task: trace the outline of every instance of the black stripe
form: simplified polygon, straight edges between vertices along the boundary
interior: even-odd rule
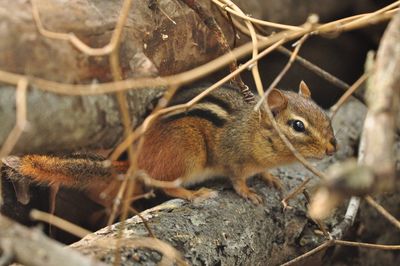
[[[222,85],[221,84],[221,88],[236,92],[237,93],[242,96],[241,91],[239,87],[235,85],[230,82],[229,82],[227,83],[226,83]]]
[[[212,95],[207,95],[198,102],[201,103],[212,103],[218,106],[229,113],[231,113],[232,109],[231,105],[227,102],[219,98]],[[179,98],[181,99],[171,101],[168,105],[169,106],[177,105],[180,104],[184,104],[193,99],[194,98],[190,98],[187,97],[183,98]]]
[[[167,122],[175,120],[186,117],[196,117],[204,119],[209,121],[213,124],[218,127],[222,127],[226,122],[226,120],[225,119],[220,117],[215,113],[209,110],[201,109],[194,109],[187,112],[184,112],[173,115],[163,118],[163,122]]]
[[[223,100],[212,95],[207,95],[207,96],[203,98],[200,102],[203,103],[209,102],[214,104],[220,107],[224,110],[228,112],[229,113],[231,113],[232,110],[231,105]]]
[[[242,97],[239,88],[226,84],[214,92],[212,92],[204,97],[200,102],[205,103],[203,102],[208,102],[213,103],[219,106],[228,112],[232,110],[231,104],[223,99],[224,95],[223,91],[228,92],[226,91],[231,91],[228,94],[236,93],[238,97]],[[208,87],[198,87],[183,87],[179,88],[168,105],[169,106],[186,103],[191,100],[206,89]],[[218,92],[219,89],[221,92],[221,96]]]
[[[207,95],[198,102],[201,103],[208,103],[206,102],[212,103],[220,107],[229,113],[233,110],[232,109],[231,105],[227,102],[215,96],[211,95]],[[167,105],[170,106],[181,104],[184,104],[193,99],[195,97],[182,97],[178,99],[174,99]]]

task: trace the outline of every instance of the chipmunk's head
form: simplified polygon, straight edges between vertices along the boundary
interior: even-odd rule
[[[332,128],[330,119],[326,114],[316,103],[312,101],[310,91],[306,84],[302,81],[299,86],[299,93],[286,91],[282,91],[275,89],[270,92],[266,102],[269,106],[280,129],[299,152],[304,156],[308,158],[314,158],[321,159],[326,155],[331,155],[337,151],[337,143]],[[291,157],[291,152],[275,132],[275,136],[274,140],[278,139],[279,143],[275,143],[282,153],[287,154]],[[271,123],[267,126],[271,128]]]

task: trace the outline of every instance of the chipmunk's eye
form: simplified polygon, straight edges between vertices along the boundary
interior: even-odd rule
[[[289,120],[288,123],[295,131],[300,132],[305,132],[305,127],[303,122],[299,120]]]

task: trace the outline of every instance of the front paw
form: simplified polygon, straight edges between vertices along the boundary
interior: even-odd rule
[[[235,184],[234,187],[235,191],[242,197],[246,199],[251,201],[253,204],[258,205],[262,203],[263,201],[263,200],[260,195],[257,194],[254,190],[250,188],[245,184]]]

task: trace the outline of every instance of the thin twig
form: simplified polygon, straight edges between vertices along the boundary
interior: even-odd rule
[[[368,20],[372,19],[372,18],[384,13],[385,12],[395,8],[399,6],[400,5],[400,1],[397,1],[393,3],[388,5],[383,8],[371,13],[357,19],[348,23],[346,26],[346,27],[350,28],[354,26],[355,26],[361,22],[364,22]]]
[[[334,117],[339,109],[349,98],[357,89],[361,87],[361,86],[367,79],[370,75],[370,72],[366,72],[345,92],[341,97],[330,109],[330,115],[332,120]]]
[[[238,35],[235,25],[234,25],[232,17],[230,13],[226,11],[224,15],[223,11],[220,9],[218,9],[223,16],[225,15],[228,19],[228,20],[231,25],[232,29],[232,33],[233,39],[232,48],[236,48],[237,46],[237,39],[239,38]]]
[[[338,245],[353,246],[366,248],[370,248],[388,250],[398,250],[400,249],[400,245],[383,245],[364,243],[339,240],[337,240],[332,239],[323,243],[317,247],[307,252],[302,255],[295,258],[281,265],[282,266],[287,266],[292,265],[301,261],[308,257],[309,257],[333,245]]]
[[[305,187],[311,179],[312,178],[308,177],[298,186],[292,191],[283,199],[282,199],[281,203],[282,203],[284,209],[289,208],[291,207],[288,205],[288,201],[296,196],[302,192],[305,188]]]
[[[295,60],[302,65],[319,76],[341,89],[346,90],[350,87],[347,83],[341,80],[340,79],[321,68],[304,58],[299,55],[297,55]],[[285,55],[290,57],[293,53],[288,49],[283,46],[279,47],[278,47],[277,51],[278,51]]]
[[[296,263],[321,251],[333,245],[333,240],[328,240],[317,247],[295,258],[281,265],[282,266],[287,266],[292,265]]]
[[[397,219],[384,208],[378,203],[370,196],[366,196],[365,199],[369,205],[370,205],[374,208],[384,217],[391,223],[399,229],[400,229],[400,221]]]
[[[159,5],[158,7],[159,11],[170,21],[174,24],[176,25],[177,23],[163,10]]]
[[[22,78],[17,82],[16,95],[16,122],[14,127],[9,134],[0,151],[0,162],[1,164],[1,159],[8,155],[16,144],[18,140],[23,132],[27,124],[27,111],[26,96],[28,85],[28,78]]]
[[[110,54],[116,47],[119,43],[119,35],[122,28],[126,19],[122,18],[128,14],[124,11],[130,11],[128,10],[124,10],[124,6],[130,5],[131,0],[124,0],[122,10],[118,19],[116,27],[111,38],[110,42],[104,46],[100,48],[93,48],[89,46],[84,43],[73,33],[65,33],[53,32],[46,29],[43,25],[41,21],[39,11],[37,5],[36,0],[31,0],[32,10],[33,17],[39,32],[44,36],[48,38],[61,40],[68,41],[76,48],[83,53],[89,56],[101,56]]]
[[[287,72],[290,68],[296,57],[302,45],[308,37],[310,35],[306,34],[300,39],[293,52],[291,58],[290,56],[289,60],[285,66],[281,71],[275,78],[267,90],[268,91],[269,91],[276,87],[281,80],[282,78]],[[255,111],[258,111],[266,99],[268,95],[266,92],[260,99],[257,103],[255,107]]]
[[[355,220],[356,215],[357,215],[360,204],[360,198],[355,196],[352,196],[349,201],[346,211],[345,215],[342,221],[335,226],[331,231],[332,232],[331,234],[334,239],[341,239],[345,233],[353,224]],[[358,153],[357,164],[361,164],[364,162],[365,158],[365,146],[366,142],[365,135],[363,132],[361,135]]]
[[[318,226],[321,230],[323,234],[328,240],[332,239],[331,235],[327,230],[325,225],[322,220],[317,219],[313,219],[313,220]]]
[[[390,245],[372,244],[368,243],[356,242],[340,240],[333,240],[335,245],[352,246],[364,248],[368,248],[386,250],[400,250],[400,245]]]
[[[224,1],[222,2],[218,0],[212,0],[213,3],[217,5],[224,10],[236,16],[248,21],[265,26],[282,29],[289,30],[299,30],[303,28],[301,27],[300,27],[270,22],[250,17],[241,12],[235,11],[235,10],[231,8],[232,2],[230,1]]]
[[[123,237],[123,231],[125,228],[126,220],[128,216],[130,206],[130,202],[129,202],[125,199],[129,199],[132,195],[134,190],[135,184],[135,175],[131,174],[134,171],[136,171],[136,165],[131,165],[130,168],[127,173],[125,179],[127,180],[126,187],[127,187],[125,193],[123,197],[125,200],[122,205],[122,211],[120,219],[120,225],[118,229],[117,236],[116,247],[114,255],[115,255],[115,259],[113,265],[115,266],[120,265],[121,261],[121,241]],[[136,163],[136,158],[132,158],[132,162],[134,160]],[[152,234],[152,231],[150,229],[149,234]],[[144,217],[140,216],[138,217],[142,218]],[[143,218],[142,220],[144,222],[145,222]]]
[[[119,207],[122,201],[123,196],[125,192],[128,179],[126,178],[125,177],[119,189],[115,198],[114,199],[114,204],[113,202],[111,213],[109,217],[107,225],[108,225],[110,229],[113,222],[114,222],[119,209]]]
[[[16,120],[15,125],[7,137],[0,150],[0,169],[3,163],[2,159],[8,155],[12,150],[18,141],[20,137],[25,129],[27,124],[28,124],[27,119],[27,110],[26,95],[29,83],[26,77],[20,79],[17,83],[16,94]],[[2,186],[2,182],[0,182],[0,207],[3,203]]]
[[[40,221],[46,222],[76,236],[82,238],[89,234],[93,233],[92,232],[68,221],[49,213],[33,209],[30,213],[30,217],[35,220]]]
[[[131,203],[138,200],[143,199],[147,199],[154,198],[155,196],[154,190],[153,189],[148,192],[143,194],[137,195],[134,196],[129,199],[129,203],[130,201]]]
[[[123,29],[130,11],[132,3],[132,0],[124,0],[122,8],[116,26],[110,41],[113,45],[113,49],[109,56],[110,65],[113,78],[114,81],[120,81],[124,78],[120,67],[119,56],[119,48],[122,36]],[[124,91],[117,91],[116,95],[122,119],[122,123],[124,127],[124,137],[127,137],[131,131],[131,122],[128,105]],[[126,199],[131,197],[130,193],[134,190],[135,183],[132,179],[125,175],[125,179],[129,178],[128,182],[121,183],[120,189],[117,197],[124,195]],[[128,208],[124,205],[128,205],[124,202],[121,218],[122,220],[118,235],[122,236],[122,232],[124,228],[124,221],[128,214]],[[127,149],[131,167],[135,164],[134,161],[135,154],[132,146],[128,146]],[[113,205],[112,212],[109,218],[109,222],[113,220],[121,200],[116,200]],[[117,240],[117,246],[115,253],[115,258],[114,265],[118,265],[120,261],[120,255],[119,240]]]
[[[140,212],[138,212],[135,208],[131,207],[130,206],[129,210],[139,217],[142,221],[145,227],[149,233],[150,236],[154,238],[156,238],[155,234],[154,233],[151,229],[146,219],[142,216]]]
[[[217,41],[223,53],[226,54],[232,53],[227,40],[223,32],[213,16],[209,15],[199,3],[195,0],[180,0],[183,2],[189,7],[201,18],[203,22],[210,30],[213,34]],[[249,102],[254,102],[255,100],[253,93],[249,89],[244,83],[239,75],[235,75],[232,79],[238,87],[242,93],[245,100]],[[234,72],[238,67],[236,58],[229,63],[230,72]],[[252,40],[253,46],[253,57],[257,52],[257,43],[253,44],[258,40]],[[248,27],[252,27],[251,25]]]
[[[369,23],[373,23],[375,21],[376,17],[381,18],[387,15],[392,15],[396,12],[398,8],[394,8],[394,6],[398,5],[400,1],[395,2],[389,6],[386,6],[374,12],[361,14],[348,17],[331,22],[322,25],[316,30],[315,34],[326,33],[330,33],[334,31],[340,32],[342,31],[355,29],[365,22]],[[361,19],[368,16],[367,20]]]
[[[264,93],[263,85],[261,79],[258,67],[258,63],[257,61],[252,65],[251,66],[251,70],[256,87],[257,90],[259,95],[262,96]],[[258,40],[256,32],[251,22],[247,20],[245,20],[245,24],[250,34],[251,40],[253,45],[252,56],[254,58],[257,56],[258,52]],[[244,12],[235,4],[232,1],[228,0],[222,0],[223,2],[237,12],[245,16]]]

